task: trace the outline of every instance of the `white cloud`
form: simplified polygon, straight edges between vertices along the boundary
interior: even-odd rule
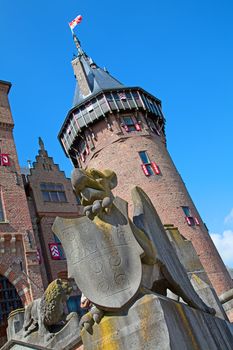
[[[232,208],[229,214],[225,217],[224,222],[225,224],[229,224],[233,223],[233,208]]]
[[[221,256],[225,264],[230,267],[233,267],[233,231],[231,230],[227,230],[220,234],[213,233],[212,232],[211,237]],[[233,211],[231,211],[232,215],[233,217]],[[233,218],[232,216],[232,220],[233,222]]]

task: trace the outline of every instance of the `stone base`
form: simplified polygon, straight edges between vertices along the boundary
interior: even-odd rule
[[[79,321],[79,316],[75,313],[71,313],[69,321],[59,330],[54,330],[54,335],[51,339],[47,339],[47,335],[43,337],[39,335],[37,331],[33,332],[26,337],[23,336],[23,312],[14,312],[8,321],[8,342],[0,350],[6,350],[12,347],[15,349],[42,349],[51,350],[49,349],[64,350],[62,349],[68,350],[81,349],[82,344],[80,336]],[[16,347],[20,344],[21,347]],[[14,344],[14,348],[12,344]]]
[[[226,313],[231,323],[232,322],[233,324],[233,289],[231,289],[220,295],[220,297],[219,298]]]
[[[83,341],[84,349],[89,350],[171,350],[233,350],[233,343],[232,326],[229,322],[211,315],[194,309],[184,304],[169,299],[156,294],[148,294],[141,297],[130,307],[128,311],[112,315],[109,314],[104,316],[99,325],[95,324],[93,328],[93,335],[89,334],[86,330],[82,330],[81,335]]]
[[[232,299],[228,301],[223,304],[223,307],[229,319],[229,321],[233,323],[233,299]]]

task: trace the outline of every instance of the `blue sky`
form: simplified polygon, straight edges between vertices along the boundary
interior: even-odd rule
[[[62,1],[0,0],[0,79],[13,82],[10,98],[15,125],[15,137],[21,166],[25,166],[28,159],[34,160],[38,150],[38,136],[42,137],[49,153],[69,177],[71,169],[70,161],[65,157],[57,139],[58,131],[72,103],[75,81],[70,62],[75,51],[68,23],[80,13],[84,18],[76,31],[86,52],[101,66],[106,66],[111,74],[127,85],[139,85],[162,100],[164,113],[167,121],[166,130],[169,150],[203,219],[206,223],[226,263],[233,267],[233,187],[232,182],[233,164],[232,160],[233,102],[233,49],[232,45],[233,29],[233,2],[229,0],[185,0],[148,0],[144,1],[134,0],[112,2],[104,0],[100,1],[91,0],[79,1],[70,0]]]

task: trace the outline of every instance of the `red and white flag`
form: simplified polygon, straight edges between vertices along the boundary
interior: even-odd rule
[[[70,29],[73,30],[76,26],[78,24],[82,21],[82,16],[80,15],[78,15],[75,19],[70,22],[69,23]]]

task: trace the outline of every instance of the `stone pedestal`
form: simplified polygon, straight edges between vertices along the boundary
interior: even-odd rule
[[[104,316],[99,325],[95,324],[93,328],[93,334],[89,334],[86,330],[82,330],[81,335],[83,341],[84,349],[91,350],[157,350],[233,350],[233,344],[232,325],[228,322],[224,320],[206,313],[196,310],[184,304],[169,299],[156,294],[147,294],[139,298],[127,311],[116,314],[109,314]]]
[[[25,349],[44,349],[49,350],[53,349],[60,350],[75,350],[82,349],[82,344],[80,336],[79,321],[79,316],[75,313],[71,313],[69,321],[62,327],[56,327],[59,329],[54,329],[54,335],[51,339],[47,339],[46,336],[40,336],[37,331],[34,332],[25,338],[23,334],[23,319],[24,314],[21,310],[17,310],[17,312],[12,313],[9,318],[8,323],[8,328],[7,332],[8,336],[8,341],[1,350],[7,350],[13,348],[18,350]]]

